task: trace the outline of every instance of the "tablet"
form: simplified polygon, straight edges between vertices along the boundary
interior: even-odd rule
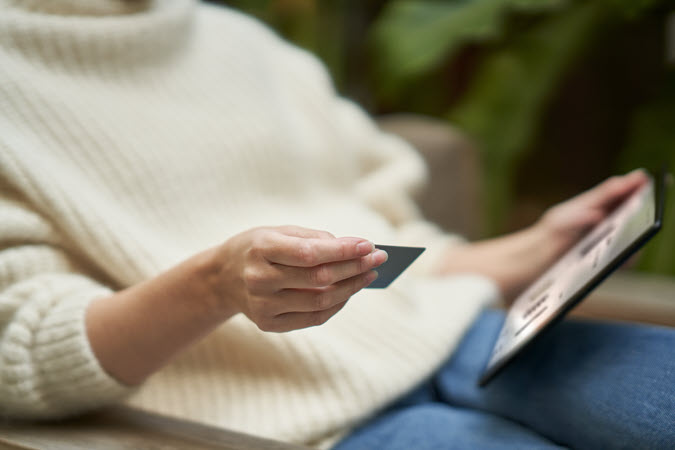
[[[656,180],[652,178],[622,203],[588,233],[516,299],[509,310],[486,367],[479,380],[479,385],[484,386],[504,368],[544,331],[551,327],[642,246],[660,229],[663,215],[665,180],[666,175],[664,170]]]
[[[378,276],[367,288],[386,288],[424,252],[426,248],[420,247],[407,247],[375,244],[376,248],[386,251],[388,255],[386,262],[376,268]]]

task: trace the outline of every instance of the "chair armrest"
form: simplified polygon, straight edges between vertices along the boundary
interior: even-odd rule
[[[675,327],[675,278],[669,276],[627,271],[621,271],[614,274],[595,290],[572,311],[572,315],[580,317],[609,319],[648,323],[665,326]]]
[[[0,424],[0,449],[100,450],[137,449],[151,450],[156,449],[206,450],[223,449],[301,450],[307,447],[289,444],[183,420],[168,417],[120,406],[72,419],[45,423],[5,422]]]

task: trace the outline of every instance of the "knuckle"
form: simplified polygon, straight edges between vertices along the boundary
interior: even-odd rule
[[[310,270],[310,282],[316,286],[325,286],[331,284],[332,276],[329,269],[327,265],[322,265]]]
[[[317,310],[324,310],[328,308],[332,305],[332,299],[329,293],[325,292],[324,293],[318,294],[315,298],[315,303],[314,305]]]
[[[243,275],[243,281],[247,288],[251,292],[256,292],[261,290],[265,283],[265,278],[263,274],[258,270],[254,268],[250,267],[245,269]]]
[[[316,260],[314,249],[310,242],[306,241],[300,244],[297,248],[297,256],[300,261],[305,265],[309,266],[313,266],[315,264]]]
[[[251,245],[250,243],[249,253],[253,256],[258,256],[262,255],[263,251],[267,247],[268,237],[267,233],[262,231],[254,234],[254,235],[251,239]]]
[[[339,254],[339,258],[344,260],[345,258],[346,260],[349,255],[350,251],[350,247],[349,243],[345,242],[341,242],[339,246],[338,252]]]
[[[260,240],[257,240],[252,242],[251,247],[248,249],[247,254],[249,260],[258,260],[262,258],[264,254],[263,249],[263,247],[259,241]]]
[[[251,230],[251,239],[253,240],[260,239],[268,233],[269,231],[267,228],[263,227],[256,227]]]

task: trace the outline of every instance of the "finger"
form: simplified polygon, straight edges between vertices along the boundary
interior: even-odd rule
[[[592,189],[581,195],[589,208],[607,209],[626,197],[645,183],[648,179],[646,174],[641,170],[637,170],[623,176],[611,177]]]
[[[287,225],[274,228],[284,234],[297,237],[307,238],[330,239],[335,239],[334,235],[326,231],[310,229],[298,226],[291,225]]]
[[[272,266],[277,270],[276,281],[281,288],[293,288],[297,289],[308,288],[322,288],[366,272],[384,263],[387,259],[387,253],[378,249],[372,253],[363,257],[350,260],[323,264],[308,268],[304,268],[281,265]]]
[[[603,211],[590,209],[585,211],[582,215],[581,213],[574,224],[573,228],[578,229],[581,234],[591,227],[599,223],[604,219],[606,215]]]
[[[305,312],[320,311],[328,309],[347,300],[353,295],[373,282],[377,277],[377,272],[373,271],[368,272],[346,279],[325,288],[319,289],[286,289],[280,292],[276,296],[275,307],[278,307],[276,315],[292,312]]]
[[[322,325],[345,306],[346,301],[325,310],[309,312],[292,312],[280,315],[276,317],[269,322],[268,327],[265,331],[284,332],[299,329]]]
[[[359,238],[337,238],[333,239],[303,238],[276,233],[268,235],[263,245],[263,256],[270,262],[288,266],[303,267],[311,267],[332,262],[349,260],[367,255],[373,251],[374,245],[369,241]]]
[[[588,209],[583,211],[574,217],[569,224],[569,227],[564,231],[569,238],[575,240],[579,238],[589,231],[593,227],[602,221],[606,217],[606,213],[603,211],[592,209]]]

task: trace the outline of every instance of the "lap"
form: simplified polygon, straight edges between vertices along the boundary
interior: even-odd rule
[[[379,449],[398,450],[472,449],[501,450],[517,448],[522,449],[535,449],[560,448],[527,428],[513,422],[488,413],[455,407],[437,402],[426,402],[398,408],[391,408],[357,431],[339,444],[336,450],[362,450]]]
[[[555,326],[483,389],[476,382],[488,358],[504,317],[502,312],[486,310],[467,333],[455,353],[431,380],[370,421],[340,444],[339,449],[367,448],[549,448],[555,443],[576,448],[673,448],[675,412],[675,329],[622,324],[567,320]]]
[[[675,435],[675,329],[629,324],[566,320],[557,325],[539,339],[498,376],[484,388],[478,387],[476,381],[484,366],[503,321],[503,312],[486,311],[466,335],[455,353],[434,378],[439,397],[450,404],[490,412],[524,424],[556,442],[576,448],[674,448]]]

